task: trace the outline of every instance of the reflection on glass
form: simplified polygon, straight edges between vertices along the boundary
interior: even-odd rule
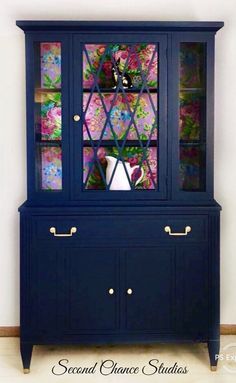
[[[199,147],[183,147],[183,145],[180,149],[180,188],[183,190],[190,190],[195,191],[204,189],[204,182],[205,174],[204,176],[205,166],[205,153],[203,148]]]
[[[198,88],[205,87],[205,43],[198,42],[185,42],[180,44],[180,88]]]
[[[180,131],[180,139],[185,140],[200,140],[200,130],[201,126],[204,122],[204,115],[205,110],[204,109],[205,97],[198,93],[180,92],[180,119],[179,123]]]
[[[61,147],[62,133],[62,117],[61,94],[61,43],[57,42],[38,42],[34,44],[35,56],[35,66],[34,70],[35,82],[35,91],[34,95],[35,105],[34,112],[35,118],[34,118],[36,141],[38,148],[38,154],[36,158],[36,167],[38,184],[38,188],[42,190],[60,190],[62,187],[62,151]],[[53,140],[55,143],[52,145]]]
[[[179,95],[179,128],[180,150],[180,189],[187,191],[205,191],[205,155],[206,133],[206,92],[205,79],[206,75],[205,58],[205,43],[197,42],[185,42],[180,44],[180,77],[179,86],[180,90]]]

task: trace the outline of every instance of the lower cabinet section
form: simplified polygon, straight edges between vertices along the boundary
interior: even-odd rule
[[[167,232],[163,240],[156,237],[137,245],[135,240],[127,239],[125,247],[124,242],[104,245],[104,238],[94,246],[93,238],[88,233],[86,246],[79,236],[49,236],[49,238],[38,238],[34,227],[35,216],[24,216],[22,220],[22,238],[26,238],[21,255],[21,329],[22,356],[25,366],[31,362],[24,354],[30,355],[28,346],[33,344],[62,343],[130,342],[175,341],[201,341],[210,343],[211,355],[218,349],[218,326],[217,322],[218,308],[218,286],[214,279],[218,277],[218,247],[216,239],[212,235],[214,228],[207,223],[212,221],[208,216],[190,217],[190,221],[203,222],[207,231],[204,236],[196,241],[186,234],[184,227],[178,227],[178,232],[172,236]],[[165,217],[162,215],[158,228],[165,227]],[[174,227],[169,215],[166,222]],[[175,216],[175,224],[182,221]],[[218,219],[214,218],[215,225],[218,226]],[[127,225],[126,217],[122,217],[124,221]],[[191,233],[194,239],[197,233]],[[53,224],[53,216],[49,219]],[[121,221],[121,216],[119,216],[119,226]],[[40,220],[36,217],[37,225]],[[183,225],[188,223],[187,218]],[[69,229],[66,234],[71,234]],[[115,234],[122,236],[120,232]],[[39,218],[43,222],[44,218]]]
[[[163,246],[158,247],[118,249],[112,248],[48,247],[44,248],[33,248],[32,255],[32,328],[39,331],[40,335],[47,334],[52,335],[85,333],[89,331],[100,333],[121,331],[126,332],[186,333],[197,339],[203,339],[207,336],[208,322],[208,256],[206,246],[195,245],[180,248]]]

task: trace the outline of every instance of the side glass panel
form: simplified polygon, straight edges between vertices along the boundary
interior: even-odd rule
[[[179,139],[180,151],[179,186],[181,190],[188,191],[204,191],[206,180],[205,174],[206,154],[206,47],[205,43],[197,42],[184,42],[180,44],[180,72],[179,95]]]
[[[38,42],[34,44],[35,69],[34,70],[35,85],[34,100],[34,120],[36,148],[36,190],[62,190],[62,151],[61,142],[62,138],[61,101],[61,43],[57,42]]]
[[[83,48],[83,182],[85,190],[158,190],[158,131],[158,44],[85,44]]]

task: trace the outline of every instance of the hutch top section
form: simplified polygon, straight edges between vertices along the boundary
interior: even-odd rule
[[[17,25],[26,32],[27,125],[28,204],[61,204],[65,205],[114,201],[133,201],[151,204],[155,201],[198,203],[202,201],[213,201],[213,145],[214,111],[214,34],[223,26],[223,22],[189,22],[49,21],[16,21]]]

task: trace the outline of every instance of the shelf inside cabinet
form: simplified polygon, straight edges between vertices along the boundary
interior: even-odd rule
[[[111,146],[116,147],[116,143],[121,147],[124,142],[124,140],[116,140],[118,141],[112,140],[93,140],[93,146],[90,140],[84,140],[83,142],[83,146],[86,147],[93,147],[91,146],[98,147],[96,146],[102,147],[106,146],[107,147]],[[125,145],[125,147],[145,147],[146,147],[148,143],[148,147],[156,147],[157,145],[157,140],[149,140],[151,141],[145,140],[126,140]],[[142,145],[142,146],[140,144],[141,141]]]
[[[119,88],[118,93],[124,93],[122,92],[129,93],[137,93],[135,94],[144,93],[158,93],[158,90],[156,89],[150,89],[132,88],[122,88],[124,89]],[[99,92],[96,88],[93,90],[88,88],[84,88],[83,91],[85,93],[115,93],[117,92],[117,88],[99,88]]]
[[[38,139],[40,140],[36,140],[36,144],[40,146],[60,146],[58,147],[62,146],[62,141],[60,140],[42,140]]]
[[[193,88],[189,88],[185,87],[187,88],[180,88],[179,91],[182,92],[188,92],[192,93],[205,92],[205,89],[201,87],[202,88],[197,87]]]
[[[35,88],[35,93],[44,93],[57,92],[61,92],[62,89],[60,88]]]

